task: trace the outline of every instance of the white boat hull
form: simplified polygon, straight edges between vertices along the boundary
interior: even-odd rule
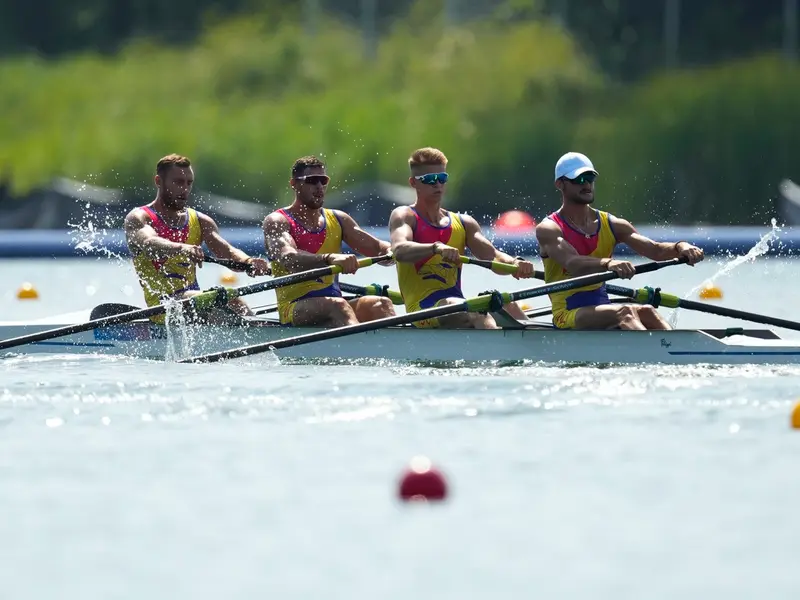
[[[422,330],[409,327],[399,327],[352,335],[341,338],[317,342],[277,351],[277,357],[312,361],[382,359],[397,361],[451,362],[522,361],[580,364],[592,363],[609,364],[800,364],[800,341],[782,339],[769,330],[748,331],[746,336],[699,330],[679,330],[663,332],[621,331],[569,331],[535,327],[523,329],[486,330]],[[0,356],[35,353],[123,355],[138,358],[169,360],[184,358],[267,342],[314,331],[319,329],[270,326],[227,327],[223,326],[186,327],[172,335],[165,327],[145,322],[135,322],[26,345],[0,352]],[[0,339],[7,339],[68,324],[69,323],[0,324]]]

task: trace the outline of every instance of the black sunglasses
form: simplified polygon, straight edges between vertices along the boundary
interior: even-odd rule
[[[330,177],[326,175],[309,175],[307,176],[299,176],[295,178],[297,180],[303,183],[307,183],[313,185],[322,184],[323,186],[328,185],[330,181]]]
[[[585,183],[592,183],[597,179],[597,174],[589,172],[580,175],[574,179],[570,179],[566,177],[562,177],[562,179],[578,185],[582,185]]]

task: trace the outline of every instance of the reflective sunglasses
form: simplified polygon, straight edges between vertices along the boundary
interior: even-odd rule
[[[330,177],[326,175],[310,175],[306,176],[299,176],[294,178],[303,183],[307,183],[313,185],[322,184],[323,186],[328,185],[330,181]]]
[[[596,180],[597,176],[595,173],[590,172],[586,172],[573,179],[565,177],[563,178],[574,184],[582,185],[585,183],[592,183]]]
[[[415,179],[427,185],[435,185],[437,182],[443,184],[447,183],[449,177],[448,173],[444,172],[438,173],[431,173],[423,175],[414,176]]]

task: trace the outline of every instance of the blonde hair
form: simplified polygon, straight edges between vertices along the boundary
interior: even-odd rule
[[[440,165],[446,168],[447,162],[447,158],[443,152],[435,148],[429,147],[424,147],[413,152],[408,161],[409,167],[412,171],[417,167],[423,166]]]

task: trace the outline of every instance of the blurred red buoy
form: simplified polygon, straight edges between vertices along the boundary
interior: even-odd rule
[[[400,481],[399,492],[400,499],[405,502],[414,501],[441,501],[447,497],[447,484],[443,475],[433,467],[431,462],[427,457],[417,456],[412,459],[408,468],[403,474]]]
[[[526,212],[517,210],[511,210],[501,214],[495,222],[494,226],[496,230],[509,232],[530,231],[536,227],[536,222],[534,218]]]

